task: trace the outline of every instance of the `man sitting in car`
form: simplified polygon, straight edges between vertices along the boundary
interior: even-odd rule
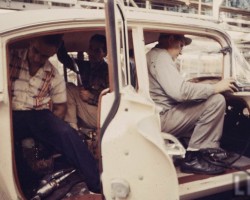
[[[80,74],[82,85],[67,84],[67,103],[68,109],[66,114],[65,119],[71,126],[77,130],[79,129],[78,124],[78,118],[80,118],[82,123],[84,124],[85,128],[96,128],[97,124],[97,109],[98,99],[100,94],[102,90],[109,87],[108,78],[108,66],[104,59],[107,54],[106,38],[104,35],[96,34],[91,37],[89,42],[88,55],[89,59],[88,61],[80,60],[72,60],[68,54],[64,46],[60,48],[57,55],[59,60],[64,64],[64,66]],[[74,66],[75,63],[79,66],[79,73]]]
[[[192,132],[188,145],[185,159],[181,165],[181,171],[189,173],[212,174],[217,174],[225,172],[223,168],[206,161],[219,160],[225,160],[228,154],[221,148],[219,143],[222,133],[226,103],[224,97],[219,93],[224,92],[232,92],[237,91],[233,79],[224,79],[214,84],[210,84],[194,83],[186,81],[180,74],[176,66],[175,61],[178,56],[181,52],[183,47],[190,44],[192,40],[179,34],[166,34],[164,33],[159,36],[158,44],[147,53],[147,61],[150,85],[150,94],[155,103],[161,108],[160,116],[161,122],[161,127],[163,132],[167,132],[179,137],[188,132]]]

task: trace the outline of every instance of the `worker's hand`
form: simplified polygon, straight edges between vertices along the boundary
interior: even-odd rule
[[[236,87],[236,83],[234,79],[230,78],[228,79],[223,79],[220,81],[214,84],[213,83],[215,93],[228,92],[233,92],[231,93],[238,91],[238,88]]]
[[[83,101],[87,102],[93,100],[94,96],[94,95],[89,92],[91,91],[81,88],[80,89],[79,93],[80,91],[80,97]]]

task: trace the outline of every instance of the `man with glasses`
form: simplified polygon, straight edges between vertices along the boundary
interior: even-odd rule
[[[168,34],[162,33],[159,37],[158,44],[148,52],[147,59],[150,87],[150,94],[153,100],[161,110],[160,115],[162,131],[175,135],[177,138],[191,132],[185,158],[181,164],[181,170],[187,173],[210,174],[219,174],[225,171],[223,168],[212,164],[212,160],[222,161],[228,158],[228,153],[221,149],[219,143],[222,133],[226,103],[224,97],[218,93],[225,92],[232,92],[237,91],[233,79],[224,79],[214,84],[193,83],[187,81],[180,75],[175,62],[176,58],[181,54],[183,47],[190,44],[192,40],[180,34]]]

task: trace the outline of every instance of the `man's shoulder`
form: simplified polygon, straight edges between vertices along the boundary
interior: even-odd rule
[[[161,54],[165,55],[167,53],[165,49],[162,49],[160,48],[155,47],[151,49],[147,54],[147,58],[155,57],[157,55],[161,55]]]
[[[44,67],[44,71],[49,72],[55,76],[56,76],[60,75],[59,71],[49,60],[45,63]]]
[[[99,69],[101,72],[102,73],[106,75],[107,73],[108,75],[108,63],[104,60],[100,65]]]
[[[161,53],[166,53],[166,49],[155,47],[154,47],[148,52],[150,53],[151,52],[155,53],[153,52],[159,53],[163,52]]]

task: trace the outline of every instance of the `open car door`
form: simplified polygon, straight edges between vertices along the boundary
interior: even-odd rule
[[[129,62],[127,28],[123,4],[117,1],[110,0],[105,3],[106,11],[106,34],[107,34],[110,91],[103,94],[100,100],[100,129],[101,135],[102,177],[103,191],[106,199],[121,199],[138,200],[167,199],[165,200],[179,199],[177,174],[170,154],[184,154],[184,150],[175,138],[164,132],[164,141],[161,131],[159,116],[155,105],[149,95],[147,74],[146,59],[142,67],[137,69],[138,87],[136,90],[131,84],[130,67]],[[135,49],[135,54],[142,52],[144,42],[140,41]],[[168,143],[169,140],[173,141],[170,146]]]

